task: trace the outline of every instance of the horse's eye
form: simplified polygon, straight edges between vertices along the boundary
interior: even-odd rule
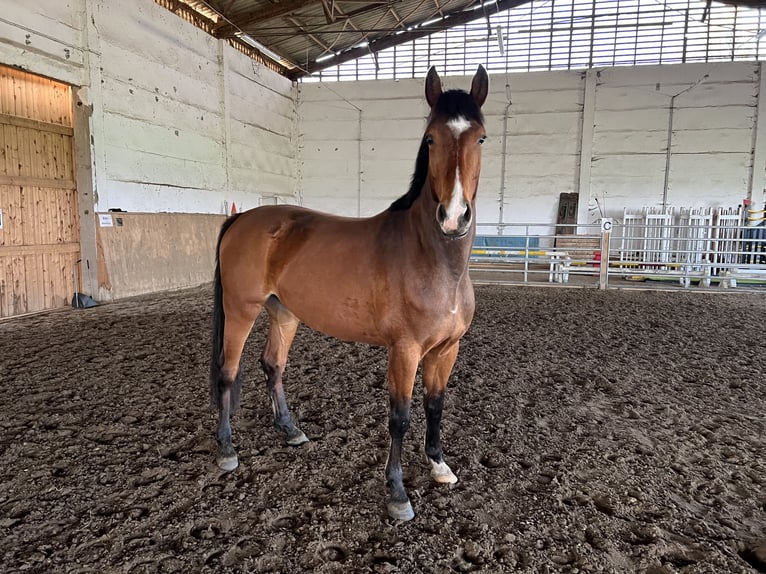
[[[486,140],[486,136],[481,136],[478,141],[478,142],[481,146]]]
[[[425,138],[427,145],[432,145],[434,141],[432,136],[430,135],[426,135]]]

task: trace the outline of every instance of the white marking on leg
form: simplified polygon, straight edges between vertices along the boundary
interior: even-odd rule
[[[438,463],[429,458],[432,468],[431,475],[436,482],[446,484],[454,484],[458,482],[457,478],[445,462]]]

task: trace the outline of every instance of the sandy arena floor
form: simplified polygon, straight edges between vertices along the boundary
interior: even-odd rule
[[[0,322],[0,571],[129,573],[152,572],[550,572],[743,573],[766,572],[766,297],[760,294],[514,288],[477,286],[477,315],[463,346],[449,389],[443,424],[444,454],[461,481],[451,488],[432,483],[422,451],[424,425],[419,390],[405,452],[405,479],[417,516],[407,524],[394,523],[385,514],[384,466],[388,448],[384,350],[336,341],[302,328],[291,353],[286,379],[288,402],[311,442],[299,448],[286,447],[271,426],[272,414],[256,359],[264,339],[264,319],[258,321],[246,357],[243,408],[232,423],[242,466],[226,475],[215,468],[214,412],[209,408],[207,382],[211,299],[208,288],[135,299],[87,310],[66,310]]]

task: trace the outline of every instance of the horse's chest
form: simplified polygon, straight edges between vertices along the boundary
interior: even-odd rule
[[[441,286],[432,284],[424,284],[417,290],[409,292],[405,300],[405,310],[414,326],[427,333],[437,331],[448,333],[462,333],[469,327],[474,311],[474,299],[472,285],[461,283]]]

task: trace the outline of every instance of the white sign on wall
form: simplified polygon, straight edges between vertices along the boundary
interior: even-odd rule
[[[99,223],[100,227],[111,227],[113,226],[113,222],[112,215],[110,214],[99,214]]]

